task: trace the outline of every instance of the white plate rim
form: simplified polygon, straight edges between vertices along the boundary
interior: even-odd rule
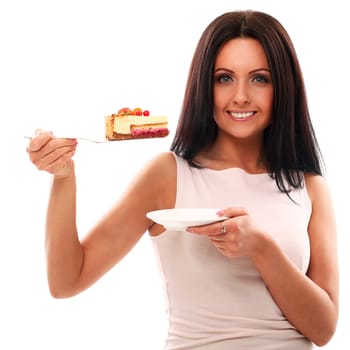
[[[151,211],[146,214],[148,218],[170,230],[184,230],[190,226],[196,226],[208,224],[225,220],[228,217],[220,217],[215,214],[219,210],[218,208],[196,207],[184,207],[182,208],[173,208]],[[198,217],[194,217],[189,218],[188,215],[192,213]],[[181,218],[181,214],[186,214],[184,215]],[[174,216],[170,215],[168,214],[174,214]],[[180,217],[178,216],[175,215],[180,215]]]

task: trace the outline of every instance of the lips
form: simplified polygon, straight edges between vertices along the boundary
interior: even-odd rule
[[[254,111],[250,111],[248,112],[229,112],[229,113],[234,119],[239,120],[245,120],[253,116],[255,113]]]

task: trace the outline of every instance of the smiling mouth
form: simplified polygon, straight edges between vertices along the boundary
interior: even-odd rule
[[[239,120],[245,120],[249,118],[255,114],[256,113],[252,111],[250,112],[229,112],[229,113],[234,119]]]

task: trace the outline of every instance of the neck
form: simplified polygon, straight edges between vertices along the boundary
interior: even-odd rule
[[[266,166],[263,160],[262,153],[262,142],[253,142],[245,140],[236,140],[220,138],[211,146],[207,149],[201,152],[196,158],[196,162],[200,164],[201,166],[218,170],[221,169],[236,167],[241,168],[250,173],[257,173],[266,172]]]

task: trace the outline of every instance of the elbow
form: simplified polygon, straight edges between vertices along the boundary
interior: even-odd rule
[[[309,332],[304,334],[307,337],[318,347],[322,347],[328,344],[335,334],[337,328],[339,312],[337,303],[331,303],[330,307],[324,308],[322,313],[317,315],[319,317],[314,317],[310,323],[311,327],[309,327]]]
[[[333,335],[329,337],[324,336],[319,338],[320,339],[316,339],[313,343],[318,347],[322,347],[328,344]]]
[[[313,339],[310,339],[316,346],[321,347],[322,347],[328,344],[329,342],[333,337],[335,333],[336,329],[336,322],[333,323],[328,325],[328,327],[326,327],[319,331],[318,334],[313,337]]]
[[[323,347],[323,346],[327,345],[332,338],[334,334],[334,332],[332,333],[324,334],[316,339],[315,338],[314,344],[319,347]]]
[[[62,290],[51,288],[50,289],[50,295],[55,299],[66,299],[71,297],[75,294],[69,293],[67,292]]]
[[[47,282],[50,294],[54,299],[66,299],[74,296],[80,293],[83,288],[81,288],[79,276],[71,278],[67,278],[67,276],[63,276],[53,273],[48,273],[47,278]]]
[[[55,299],[66,299],[74,296],[79,293],[78,292],[71,288],[59,286],[53,284],[49,284],[49,291],[51,296]]]
[[[72,296],[66,293],[62,293],[61,291],[53,290],[50,289],[50,293],[53,298],[56,299],[65,299],[70,297]]]

